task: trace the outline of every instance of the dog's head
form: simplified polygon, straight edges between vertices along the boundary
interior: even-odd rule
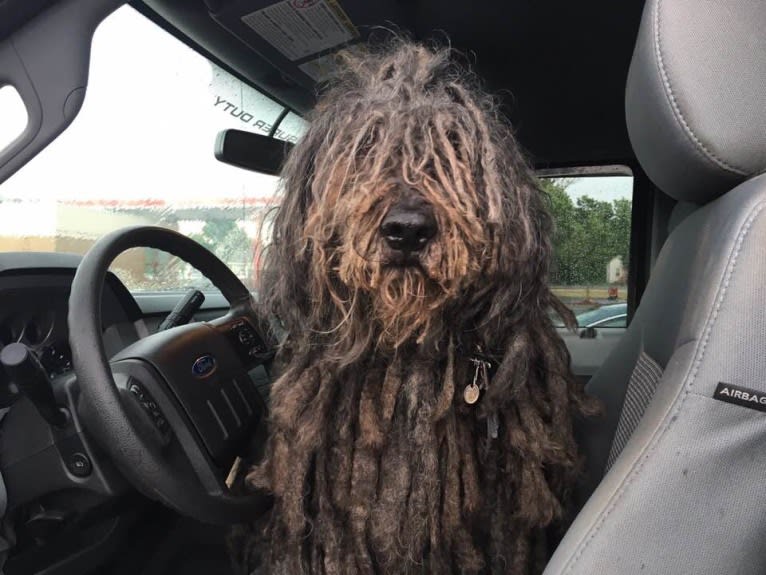
[[[510,130],[492,98],[478,89],[472,76],[453,62],[449,51],[401,41],[394,48],[348,59],[335,85],[321,98],[310,120],[308,131],[292,153],[283,172],[284,198],[274,225],[273,294],[280,316],[298,310],[315,331],[337,331],[348,336],[347,327],[362,321],[377,326],[376,342],[396,346],[413,339],[422,340],[432,331],[442,329],[465,304],[476,310],[479,294],[491,298],[494,289],[529,291],[547,271],[549,219],[537,188]]]

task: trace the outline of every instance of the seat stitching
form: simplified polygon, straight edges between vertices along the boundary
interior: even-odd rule
[[[639,476],[645,464],[656,449],[662,438],[674,424],[688,395],[692,393],[696,396],[701,394],[691,391],[700,365],[704,358],[708,342],[727,292],[730,280],[736,265],[742,245],[753,223],[760,213],[766,206],[766,202],[762,201],[754,206],[738,235],[737,240],[732,254],[730,254],[723,280],[719,286],[716,298],[716,304],[711,311],[706,324],[703,338],[698,342],[695,357],[685,377],[684,382],[674,400],[675,405],[672,409],[673,414],[665,427],[655,431],[653,436],[649,441],[648,451],[637,458],[632,468],[626,475],[626,479],[618,486],[609,503],[585,540],[581,541],[575,554],[568,560],[563,572],[564,575],[570,573],[589,545],[598,533],[629,487]]]
[[[734,165],[724,160],[708,149],[695,133],[686,120],[675,97],[670,81],[670,77],[665,68],[662,52],[660,28],[660,16],[659,16],[661,0],[657,0],[654,12],[654,43],[655,53],[666,94],[672,109],[677,120],[684,130],[684,132],[691,141],[703,154],[709,160],[714,163],[719,167],[738,175],[747,176],[750,172]]]

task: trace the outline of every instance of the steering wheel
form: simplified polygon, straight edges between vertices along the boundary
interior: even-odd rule
[[[264,336],[267,332],[256,312],[250,291],[220,259],[196,242],[176,232],[159,227],[137,226],[114,231],[94,243],[79,265],[70,292],[68,321],[73,364],[83,402],[81,408],[86,427],[129,481],[144,494],[167,504],[181,513],[206,522],[226,524],[251,520],[268,509],[271,500],[262,494],[232,494],[225,482],[237,454],[245,447],[267,411],[248,373],[271,357]],[[231,306],[225,316],[210,322],[191,323],[144,337],[109,359],[104,350],[101,310],[102,293],[109,265],[120,253],[135,247],[156,248],[185,260],[213,282]]]

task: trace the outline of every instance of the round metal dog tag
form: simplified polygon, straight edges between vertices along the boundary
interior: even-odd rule
[[[464,392],[464,399],[467,404],[474,404],[479,398],[480,393],[480,389],[478,385],[472,383],[465,387]]]

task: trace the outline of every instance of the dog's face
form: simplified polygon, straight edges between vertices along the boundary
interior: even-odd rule
[[[341,312],[335,322],[373,320],[380,329],[380,341],[395,347],[413,338],[423,340],[433,326],[450,321],[444,315],[477,292],[510,276],[534,257],[545,220],[534,185],[517,153],[516,142],[487,97],[481,100],[432,51],[397,52],[396,61],[365,59],[366,69],[352,67],[348,82],[325,96],[316,109],[308,132],[289,160],[282,237],[294,236],[310,277],[294,289],[306,289],[311,305],[330,302]],[[286,226],[301,226],[300,232],[292,234]]]
[[[362,292],[370,298],[376,320],[380,322],[386,339],[397,345],[414,334],[423,335],[434,317],[443,312],[445,306],[458,300],[462,293],[479,282],[482,275],[492,271],[492,260],[498,256],[497,244],[503,240],[498,214],[490,221],[490,206],[503,203],[498,190],[491,194],[475,176],[478,168],[469,161],[476,142],[460,142],[454,134],[455,126],[438,126],[435,112],[428,118],[426,107],[421,105],[416,119],[408,107],[392,108],[388,100],[385,118],[370,127],[361,121],[359,128],[350,131],[347,146],[333,146],[316,156],[317,173],[327,172],[327,177],[315,180],[304,233],[314,249],[315,274],[334,273],[349,293]],[[406,141],[395,136],[414,120],[422,123],[416,139],[429,143],[419,154],[406,154]],[[465,110],[453,109],[445,117],[459,117]],[[345,148],[345,154],[337,153],[339,148]]]

